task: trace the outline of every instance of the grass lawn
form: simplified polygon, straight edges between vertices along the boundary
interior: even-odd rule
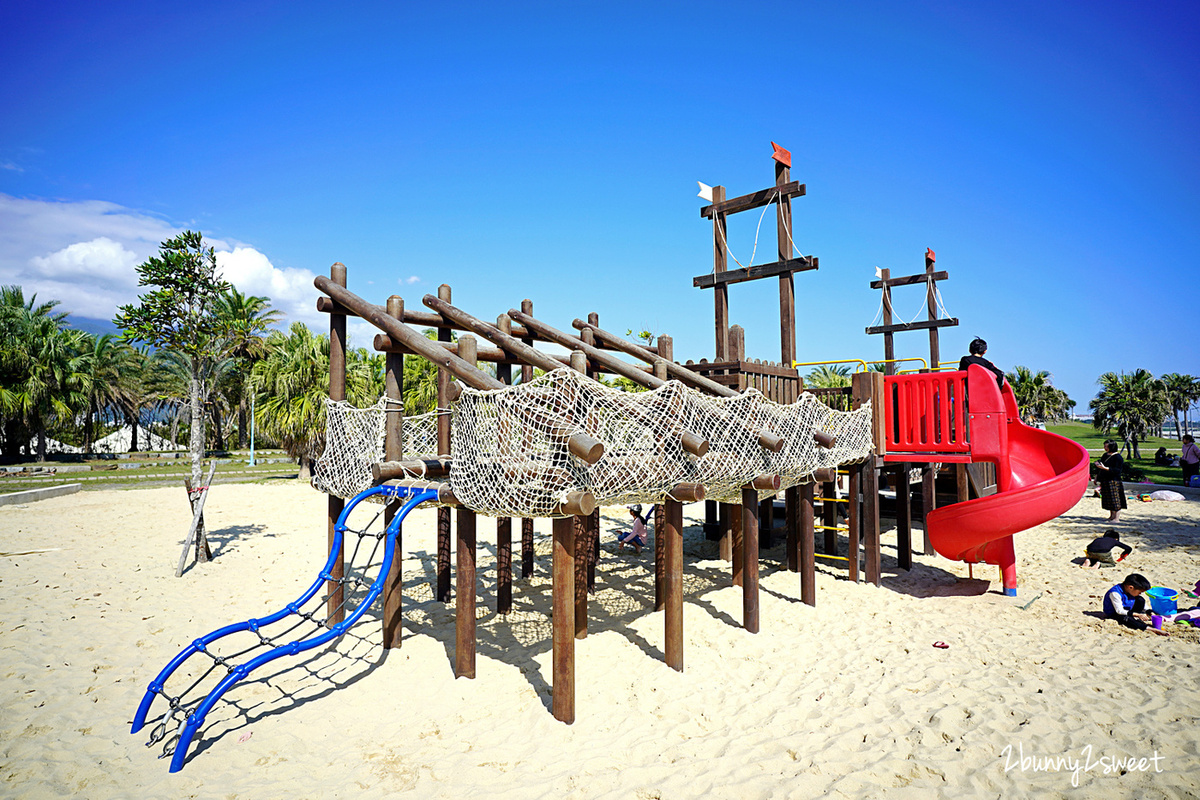
[[[1166,447],[1168,454],[1179,456],[1182,446],[1179,440],[1152,436],[1147,440],[1139,443],[1138,448],[1143,458],[1127,459],[1127,464],[1145,474],[1146,480],[1154,483],[1170,485],[1182,485],[1182,472],[1178,466],[1168,467],[1156,465],[1153,459],[1154,452],[1160,447]],[[1113,434],[1104,434],[1087,423],[1077,422],[1066,422],[1057,424],[1047,425],[1047,430],[1078,442],[1092,452],[1093,459],[1098,458],[1103,449],[1105,439],[1116,438]]]

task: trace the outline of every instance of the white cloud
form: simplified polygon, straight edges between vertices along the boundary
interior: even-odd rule
[[[409,277],[401,282],[409,284],[414,284],[420,282],[420,277],[415,275]]]
[[[59,310],[88,318],[112,319],[119,305],[135,302],[138,294],[136,266],[158,251],[159,243],[179,233],[182,228],[149,214],[104,201],[63,201],[16,198],[0,193],[0,284],[21,284],[27,299],[35,293],[40,301],[60,300]],[[304,269],[275,267],[267,256],[253,248],[206,237],[206,242],[215,248],[219,269],[243,293],[269,297],[273,306],[287,315],[282,325],[299,320],[319,331],[327,330],[328,320],[314,309],[317,293],[313,285],[314,274]]]

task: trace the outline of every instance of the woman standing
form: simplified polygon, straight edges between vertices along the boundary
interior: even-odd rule
[[[1105,453],[1101,457],[1096,465],[1097,471],[1097,476],[1100,486],[1101,504],[1102,508],[1110,512],[1109,521],[1118,521],[1119,512],[1127,507],[1122,481],[1123,459],[1119,453],[1119,449],[1115,441],[1107,440],[1104,444]]]
[[[1191,477],[1197,475],[1200,470],[1200,450],[1195,443],[1194,438],[1190,435],[1184,435],[1182,438],[1183,445],[1180,460],[1183,478],[1183,485],[1188,486]]]

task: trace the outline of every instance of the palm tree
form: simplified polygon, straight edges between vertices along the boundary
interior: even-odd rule
[[[119,410],[128,419],[128,410],[138,395],[138,385],[141,379],[140,354],[136,349],[110,334],[90,338],[91,350],[87,352],[84,367],[89,377],[90,388],[85,397],[84,450],[90,453],[94,440],[94,421],[108,410]],[[130,450],[136,450],[136,432]]]
[[[806,385],[812,388],[838,388],[851,386],[850,367],[845,365],[822,365],[813,369],[805,378]]]
[[[1175,422],[1177,438],[1182,438],[1184,431],[1180,424],[1180,413],[1183,413],[1185,423],[1188,410],[1198,397],[1200,393],[1197,388],[1200,383],[1194,376],[1172,373],[1162,376],[1161,380],[1164,384],[1168,402]]]
[[[437,379],[438,369],[431,361],[419,356],[406,356],[404,360],[403,381],[404,415],[413,416],[430,412],[437,408]],[[426,338],[437,340],[437,330],[430,328],[423,331]],[[452,341],[457,339],[456,335],[452,332]]]
[[[238,448],[247,447],[247,402],[249,395],[247,380],[255,363],[266,355],[267,351],[264,335],[268,329],[282,319],[283,313],[271,308],[269,298],[242,294],[233,286],[218,301],[216,311],[227,323],[231,357],[237,360],[237,367],[228,374],[229,392],[237,409]]]
[[[300,479],[310,479],[312,463],[325,448],[325,413],[329,387],[329,338],[314,333],[302,323],[292,323],[287,335],[277,331],[271,333],[266,340],[268,354],[254,366],[251,379],[263,431],[278,442],[283,449],[300,463]],[[351,404],[361,407],[373,404],[383,392],[383,358],[360,348],[346,350],[346,370],[347,398]]]
[[[1043,370],[1035,372],[1028,367],[1019,365],[1005,376],[1012,389],[1022,417],[1026,422],[1044,422],[1065,419],[1073,403],[1064,392],[1052,386],[1050,372]]]
[[[1164,419],[1169,409],[1165,385],[1145,369],[1139,369],[1131,374],[1109,372],[1101,375],[1098,381],[1102,388],[1089,405],[1093,412],[1093,426],[1107,433],[1114,429],[1123,440],[1127,451],[1131,457],[1140,458],[1138,442],[1146,437],[1149,430]]]

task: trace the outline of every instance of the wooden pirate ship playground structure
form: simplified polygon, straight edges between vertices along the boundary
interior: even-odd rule
[[[866,331],[884,336],[883,372],[858,370],[847,388],[806,389],[797,368],[826,362],[797,362],[794,275],[819,268],[818,257],[798,254],[793,238],[791,199],[805,195],[806,185],[790,180],[791,154],[774,144],[775,181],[766,189],[731,198],[717,185],[699,214],[712,223],[714,268],[692,282],[714,293],[714,360],[677,363],[669,335],[638,345],[602,327],[596,314],[573,320],[571,333],[536,317],[529,299],[489,323],[454,305],[449,285],[421,299],[427,310],[415,310],[393,295],[380,307],[348,291],[344,265],[317,279],[318,308],[330,318],[330,372],[326,451],[318,463],[313,484],[328,493],[329,559],[304,595],[275,614],[227,626],[192,642],[151,681],[134,718],[133,732],[151,723],[151,743],[162,741],[178,772],[211,707],[255,670],[276,659],[296,656],[339,638],[377,601],[382,602],[383,647],[400,647],[402,630],[400,532],[405,515],[422,504],[437,505],[436,599],[455,605],[455,675],[473,679],[476,671],[477,534],[479,517],[495,519],[496,611],[512,611],[514,571],[527,578],[534,569],[534,518],[552,518],[552,713],[565,724],[575,720],[575,641],[588,635],[588,595],[594,591],[602,505],[654,504],[654,610],[663,612],[665,662],[683,671],[683,505],[705,502],[704,531],[730,566],[728,581],[742,590],[744,630],[759,632],[759,552],[774,542],[777,499],[781,498],[786,568],[796,574],[799,600],[816,605],[816,558],[844,564],[849,580],[881,583],[881,481],[893,485],[899,568],[911,569],[913,510],[923,516],[925,551],[963,562],[998,564],[1005,593],[1017,593],[1013,534],[1054,518],[1077,502],[1087,482],[1087,453],[1071,441],[1021,424],[1011,390],[978,366],[962,372],[939,363],[938,329],[958,323],[940,312],[936,283],[949,277],[927,250],[924,272],[896,278],[885,269],[870,286],[882,291],[883,323]],[[781,345],[779,361],[749,360],[742,328],[730,323],[729,288],[739,282],[778,279]],[[371,409],[346,405],[346,318],[358,316],[378,329],[373,346],[385,355],[386,395]],[[779,258],[772,263],[728,269],[727,217],[774,204]],[[405,356],[426,358],[438,367],[438,411],[416,417],[403,415],[402,373]],[[927,330],[930,358],[916,371],[899,371],[892,340],[896,333]],[[892,290],[913,285],[926,288],[927,320],[893,322]],[[602,375],[621,375],[645,391],[621,392],[595,380]],[[477,368],[480,361],[495,363],[495,375]],[[416,328],[436,328],[434,341]]]

